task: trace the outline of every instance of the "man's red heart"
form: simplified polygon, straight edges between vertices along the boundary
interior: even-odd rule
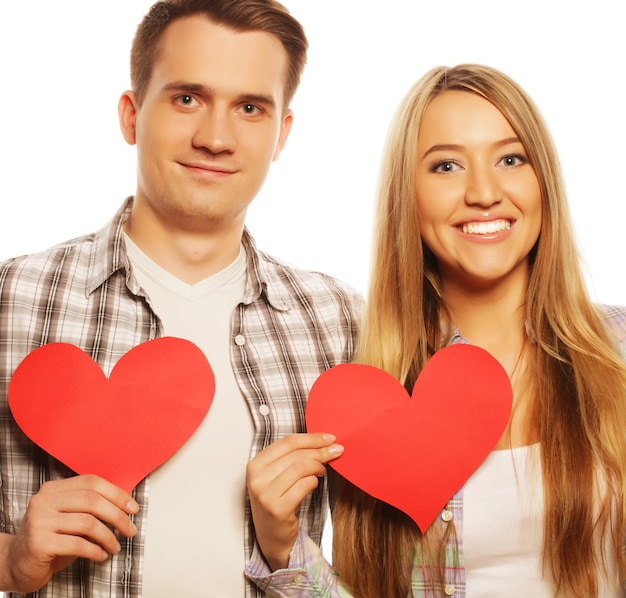
[[[309,395],[306,414],[307,431],[333,433],[345,448],[344,454],[330,464],[337,472],[367,493],[398,508],[410,516],[423,532],[428,528],[448,501],[491,451],[501,436],[509,420],[512,403],[512,389],[506,372],[490,354],[474,345],[456,344],[438,351],[427,363],[415,384],[411,398],[399,382],[388,374],[374,367],[354,364],[342,364],[328,370],[316,380]]]
[[[206,358],[200,349],[189,341],[171,337],[165,337],[141,344],[132,349],[117,362],[107,379],[100,367],[84,352],[76,346],[64,343],[53,343],[40,347],[25,357],[14,373],[9,386],[8,401],[16,422],[28,437],[51,455],[79,474],[94,473],[129,491],[142,479],[173,455],[184,443],[204,419],[213,399],[215,388],[214,375]]]

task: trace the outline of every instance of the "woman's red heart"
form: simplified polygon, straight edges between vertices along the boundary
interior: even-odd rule
[[[509,420],[512,403],[512,389],[506,372],[490,354],[474,345],[455,344],[438,351],[427,363],[415,384],[410,397],[401,384],[390,375],[374,367],[354,364],[343,364],[327,370],[314,383],[308,399],[306,418],[308,432],[332,432],[346,449],[343,455],[329,464],[341,475],[369,494],[400,509],[411,517],[423,532],[427,529],[448,501],[486,457],[500,438]]]
[[[15,420],[27,436],[41,448],[79,474],[94,473],[129,491],[142,479],[173,455],[191,435],[205,417],[213,400],[215,385],[213,372],[203,352],[191,342],[173,337],[164,337],[138,345],[120,359],[107,379],[100,367],[84,352],[76,346],[64,343],[53,343],[40,347],[25,357],[14,373],[9,386],[8,401]]]

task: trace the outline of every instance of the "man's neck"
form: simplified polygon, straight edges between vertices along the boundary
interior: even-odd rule
[[[242,217],[241,222],[233,222],[228,226],[214,227],[209,231],[186,230],[179,227],[163,225],[158,219],[147,217],[142,213],[138,215],[134,210],[124,224],[124,230],[141,251],[161,267],[177,278],[188,284],[194,284],[222,270],[231,264],[239,254],[244,225]]]

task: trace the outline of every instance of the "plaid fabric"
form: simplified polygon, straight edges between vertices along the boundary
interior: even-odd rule
[[[352,596],[343,586],[336,573],[323,557],[319,546],[300,529],[299,533],[290,556],[289,568],[271,573],[259,549],[255,546],[252,557],[246,567],[246,575],[251,579],[269,596],[277,598],[348,598]]]
[[[57,341],[75,344],[88,353],[108,375],[119,358],[136,345],[162,335],[161,325],[131,271],[123,243],[122,226],[132,207],[131,197],[102,231],[56,246],[44,252],[0,263],[0,532],[16,533],[30,498],[45,481],[73,476],[72,472],[32,444],[15,425],[7,405],[7,388],[13,371],[27,354],[43,344]],[[250,457],[255,455],[272,442],[289,433],[304,431],[304,408],[308,390],[318,375],[330,366],[351,360],[362,299],[354,290],[330,277],[289,267],[258,251],[247,230],[242,238],[248,255],[246,298],[233,314],[231,353],[233,369],[253,417],[256,431]],[[139,534],[132,540],[121,539],[122,552],[101,564],[82,560],[56,575],[43,589],[29,596],[63,598],[137,597],[141,595],[141,565],[150,479],[140,482],[134,493],[141,508],[135,519]],[[322,486],[303,503],[299,515],[301,525],[317,543],[321,540],[327,504],[326,488]],[[249,523],[245,532],[246,558],[252,554],[254,537],[248,504],[246,512]],[[249,598],[262,594],[250,583],[245,594]],[[199,595],[213,596],[209,587],[199,589]]]
[[[319,545],[307,538],[306,534],[301,530],[290,556],[289,568],[272,573],[258,550],[254,551],[251,559],[246,566],[246,575],[251,579],[270,596],[278,598],[348,598],[352,596],[345,588],[331,566],[324,558]],[[454,495],[443,510],[440,516],[432,525],[437,525],[443,528],[453,522],[455,527],[455,534],[451,534],[445,548],[445,566],[443,591],[433,590],[425,580],[433,577],[426,574],[417,552],[412,575],[411,598],[425,598],[444,597],[466,598],[466,583],[463,550],[463,487]],[[598,306],[600,315],[617,346],[626,361],[626,308],[614,306]],[[468,343],[454,327],[450,331],[447,344]]]
[[[432,525],[439,525],[442,529],[453,524],[455,533],[450,535],[445,547],[445,566],[443,583],[445,596],[453,596],[457,598],[465,598],[466,592],[462,532],[463,512],[462,487],[457,492],[443,509],[440,516]],[[416,558],[413,568],[412,579],[412,598],[434,598],[442,595],[441,592],[433,590],[432,586],[426,583],[426,579],[433,579],[432,575],[428,576],[422,563]]]
[[[604,321],[609,332],[614,339],[616,347],[626,362],[626,307],[601,305],[600,308],[600,318]]]

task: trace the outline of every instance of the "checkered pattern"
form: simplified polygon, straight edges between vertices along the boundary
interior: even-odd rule
[[[7,388],[13,371],[27,354],[43,344],[60,341],[76,345],[88,353],[108,375],[119,358],[136,345],[162,335],[161,324],[133,275],[124,246],[122,226],[132,207],[131,197],[102,231],[61,244],[44,252],[0,263],[0,532],[16,533],[30,499],[45,481],[67,477],[73,473],[32,444],[16,426],[7,406]],[[304,411],[307,394],[316,377],[327,368],[351,359],[362,299],[355,291],[331,277],[286,266],[258,250],[246,230],[243,240],[248,260],[245,299],[233,313],[230,351],[233,369],[254,421],[255,433],[251,457],[283,435],[304,431]],[[134,491],[141,508],[135,519],[139,534],[132,540],[121,539],[122,551],[102,564],[79,560],[32,596],[62,598],[140,597],[141,593],[141,558],[143,549],[149,485],[145,480]],[[299,514],[301,525],[316,542],[320,542],[327,505],[326,489],[323,485],[302,504]],[[244,537],[247,558],[252,552],[254,537],[248,504],[246,514],[249,523]],[[262,594],[250,583],[245,594],[249,598]],[[203,595],[212,596],[208,586]]]

